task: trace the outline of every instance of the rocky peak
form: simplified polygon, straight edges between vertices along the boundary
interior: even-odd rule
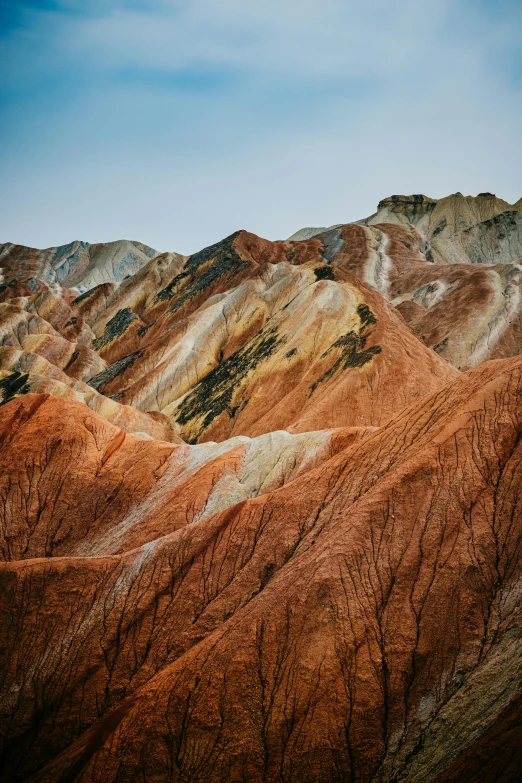
[[[398,195],[396,194],[381,200],[378,205],[378,210],[385,209],[394,209],[398,207],[409,206],[417,206],[422,205],[435,204],[436,200],[426,196],[424,194],[402,195]]]

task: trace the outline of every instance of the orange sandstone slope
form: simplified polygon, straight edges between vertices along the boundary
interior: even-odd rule
[[[5,405],[1,413],[3,449],[18,459],[3,462],[3,508],[13,507],[2,550],[13,559],[1,566],[0,632],[3,668],[0,698],[3,731],[2,780],[109,782],[116,781],[300,781],[304,783],[426,781],[475,783],[518,780],[522,770],[522,572],[522,357],[482,364],[419,400],[375,432],[335,433],[308,466],[302,463],[298,446],[289,448],[296,469],[233,505],[202,514],[197,488],[205,495],[226,475],[248,484],[244,455],[217,445],[179,446],[140,441],[120,432],[77,403],[32,395]],[[93,499],[92,510],[79,497],[70,515],[70,488],[77,482]],[[183,461],[194,490],[183,508]],[[259,463],[276,459],[265,451]]]
[[[344,428],[291,435],[285,431],[273,432],[254,439],[242,436],[222,442],[190,446],[137,438],[110,424],[80,403],[44,394],[29,394],[0,407],[0,494],[3,511],[0,529],[0,561],[115,553],[133,548],[244,500],[275,489],[330,458],[339,451],[367,436],[377,428]]]

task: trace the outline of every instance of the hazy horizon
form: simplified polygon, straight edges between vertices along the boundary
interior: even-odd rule
[[[77,0],[24,0],[0,7],[2,86],[0,240],[47,248],[79,239],[94,243],[125,238],[139,240],[157,249],[191,253],[243,228],[270,239],[283,239],[305,225],[319,226],[358,220],[374,212],[379,200],[395,193],[423,193],[437,199],[458,191],[468,195],[489,190],[512,204],[522,196],[522,11],[520,3],[504,0],[493,7],[483,0],[445,0],[426,8],[415,2],[316,0],[270,0],[253,9],[236,0],[95,0],[86,7]]]

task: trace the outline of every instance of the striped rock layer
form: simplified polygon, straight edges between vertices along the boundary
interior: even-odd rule
[[[520,203],[511,206],[487,193],[474,199],[457,195],[438,201],[422,196],[395,196],[381,202],[376,214],[358,223],[302,231],[287,241],[269,242],[243,230],[189,257],[155,251],[139,243],[78,244],[41,251],[10,245],[0,246],[3,279],[0,294],[0,779],[13,783],[207,783],[425,783],[509,783],[522,777],[522,339],[520,305]]]

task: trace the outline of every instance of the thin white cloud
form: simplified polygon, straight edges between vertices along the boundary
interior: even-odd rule
[[[487,18],[464,0],[444,0],[431,4],[370,0],[366,2],[269,0],[255,5],[234,0],[198,0],[166,2],[108,2],[86,5],[69,1],[69,13],[33,12],[2,43],[9,74],[29,94],[11,109],[12,132],[0,131],[11,160],[6,162],[1,199],[1,238],[42,246],[79,238],[97,241],[131,235],[159,248],[190,252],[240,227],[274,238],[285,236],[303,224],[324,224],[359,218],[373,210],[378,199],[395,192],[423,191],[437,197],[453,191],[494,190],[511,201],[520,197],[522,116],[521,95],[507,57],[522,32],[506,15]],[[180,91],[158,75],[199,72],[227,74],[232,81],[200,91]],[[54,91],[46,104],[46,78],[52,79]],[[139,82],[138,74],[148,74],[149,82]]]
[[[97,12],[68,14],[52,11],[33,12],[32,19],[11,42],[12,49],[21,44],[39,44],[49,61],[56,57],[76,65],[83,60],[89,67],[184,69],[199,66],[235,69],[245,75],[291,82],[375,75],[387,79],[409,72],[414,78],[419,61],[442,67],[441,54],[453,56],[461,49],[467,49],[467,41],[454,41],[452,47],[443,41],[456,0],[440,0],[432,4],[421,4],[416,0],[371,0],[352,2],[340,0],[266,0],[262,3],[246,3],[240,0],[191,0],[187,2],[150,2],[138,10],[123,3],[111,2],[102,4]],[[484,51],[482,42],[475,52]]]

